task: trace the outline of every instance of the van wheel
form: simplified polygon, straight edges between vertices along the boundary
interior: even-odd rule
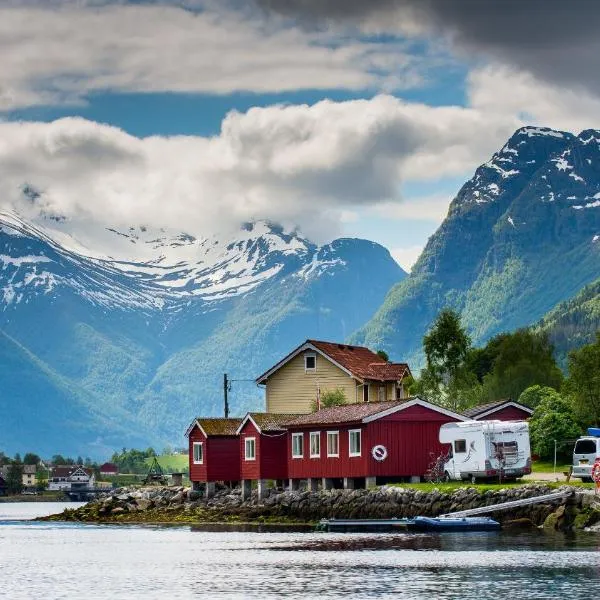
[[[592,483],[593,481],[591,477],[582,477],[582,482],[587,483]]]
[[[451,480],[450,474],[446,471],[445,473],[444,471],[443,481],[446,483],[450,482]]]
[[[477,480],[476,479],[475,475],[471,475],[470,478],[470,482],[473,484],[475,484]]]

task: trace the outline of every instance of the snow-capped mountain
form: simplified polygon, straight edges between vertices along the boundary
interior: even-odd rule
[[[391,285],[405,275],[383,247],[363,240],[341,239],[319,247],[298,233],[267,222],[247,223],[231,234],[203,238],[142,226],[122,228],[40,214],[26,218],[13,211],[0,212],[0,334],[0,351],[19,357],[19,366],[0,385],[0,418],[14,418],[17,408],[9,389],[29,407],[31,397],[41,393],[28,388],[28,378],[39,382],[39,389],[52,389],[52,405],[70,406],[74,414],[101,417],[95,444],[118,447],[127,444],[119,426],[126,422],[135,424],[137,437],[145,434],[150,444],[158,440],[178,443],[186,422],[197,413],[221,414],[222,372],[243,379],[251,379],[307,336],[344,339],[370,317]],[[232,391],[233,410],[261,408],[260,393],[254,386],[240,384],[239,397]],[[84,451],[77,427],[67,427],[75,441],[68,447]],[[70,418],[66,407],[62,420]],[[19,369],[28,376],[19,378]],[[44,411],[49,407],[40,399]]]
[[[577,135],[541,127],[526,127],[516,131],[503,147],[476,170],[472,178],[464,184],[451,204],[447,218],[431,238],[408,278],[391,289],[384,304],[369,323],[354,337],[355,341],[368,344],[380,343],[388,352],[405,357],[415,367],[422,363],[421,340],[441,307],[450,306],[460,311],[475,343],[482,343],[495,334],[533,324],[557,304],[573,296],[584,286],[600,277],[600,130],[586,130]]]

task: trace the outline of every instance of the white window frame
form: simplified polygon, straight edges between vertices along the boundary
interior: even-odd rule
[[[245,460],[248,461],[255,461],[256,459],[256,438],[254,437],[246,437],[244,442],[245,446]],[[248,446],[249,446],[248,442],[252,441],[253,454],[254,455],[250,457],[248,453]]]
[[[369,390],[370,384],[365,383],[364,385],[363,383],[363,402],[369,402],[370,400],[369,396],[370,388]],[[366,401],[365,398],[365,393],[366,395]]]
[[[306,373],[309,373],[316,372],[317,356],[315,352],[308,352],[304,354],[304,368]],[[314,360],[314,368],[311,368],[307,367],[307,357],[312,357]]]
[[[291,450],[293,459],[302,459],[303,455],[304,433],[292,433],[292,446]],[[298,439],[300,440],[300,453],[295,453],[295,444]]]
[[[326,447],[327,453],[327,457],[339,457],[339,430],[334,430],[330,431],[327,431],[327,449]],[[330,453],[329,442],[330,434],[331,436],[335,435],[337,438],[337,453]]]
[[[348,431],[348,439],[349,457],[360,457],[362,454],[362,429],[353,429]],[[359,447],[359,452],[352,452],[352,433],[358,433]]]
[[[315,432],[310,432],[309,441],[309,448],[310,458],[320,458],[320,446],[321,434],[320,430]],[[318,440],[318,451],[317,453],[313,453],[313,445],[312,443],[314,437]]]
[[[204,447],[203,449],[204,443],[202,442],[198,442],[194,441],[193,444],[193,464],[203,464],[204,452]],[[196,455],[196,448],[200,448],[201,457],[200,460],[197,460]]]

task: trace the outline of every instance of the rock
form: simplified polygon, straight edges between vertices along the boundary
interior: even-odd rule
[[[111,514],[114,515],[125,514],[123,513],[127,512],[125,508],[123,507],[116,507],[111,510]]]
[[[142,498],[138,498],[137,500],[136,498],[136,503],[138,510],[143,511],[145,511],[149,509],[152,505],[152,501],[148,499]]]

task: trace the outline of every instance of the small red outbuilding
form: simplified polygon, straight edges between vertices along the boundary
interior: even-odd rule
[[[186,432],[189,442],[189,474],[193,487],[197,488],[200,482],[207,482],[226,481],[231,482],[240,480],[239,441],[237,430],[242,420],[238,418],[197,418],[190,425]]]
[[[259,495],[263,495],[266,488],[266,480],[283,480],[287,478],[287,449],[288,445],[286,423],[300,415],[293,414],[254,413],[248,413],[242,421],[237,430],[240,437],[238,455],[241,466],[242,489],[244,497],[249,496],[252,480],[258,481]]]
[[[112,463],[108,462],[100,466],[99,471],[100,475],[105,476],[113,476],[118,474],[119,472],[118,466]]]
[[[479,420],[523,421],[529,419],[533,413],[532,409],[524,405],[510,399],[506,399],[473,407],[462,412],[468,419]]]
[[[418,398],[408,400],[344,405],[323,409],[314,413],[301,416],[287,423],[288,433],[287,470],[292,488],[297,480],[308,479],[311,489],[315,489],[320,479],[325,487],[331,487],[341,480],[346,488],[403,478],[420,478],[426,473],[432,462],[444,449],[438,440],[439,430],[443,423],[466,420],[463,416]]]

